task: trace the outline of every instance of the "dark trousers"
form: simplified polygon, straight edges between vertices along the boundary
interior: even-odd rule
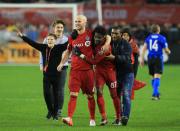
[[[134,74],[134,78],[136,78],[137,73],[139,64],[138,59],[139,55],[137,53],[133,53],[134,57],[134,62],[133,66]]]
[[[67,72],[66,73],[66,68],[64,68],[58,76],[50,76],[44,75],[43,80],[43,89],[44,97],[47,107],[48,111],[55,115],[59,112],[58,111],[62,109],[64,102],[64,89],[65,83]]]
[[[128,117],[129,119],[131,108],[131,97],[132,89],[134,81],[134,73],[127,73],[125,74],[117,77],[117,85],[118,83],[117,89],[117,93],[121,101],[121,110],[122,108],[121,112],[122,111],[121,115],[124,116]]]

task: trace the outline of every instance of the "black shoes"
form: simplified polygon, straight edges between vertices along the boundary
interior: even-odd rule
[[[108,123],[107,119],[102,119],[100,123],[100,126],[104,126],[104,125],[108,124]]]
[[[60,116],[61,118],[62,115],[61,110],[58,110],[57,114],[56,112],[53,118],[54,120],[58,120]]]
[[[52,114],[51,112],[48,112],[46,116],[47,119],[49,119],[54,116]]]
[[[122,116],[121,121],[123,126],[126,126],[128,122],[128,117],[124,116]]]
[[[121,120],[117,119],[114,119],[116,120],[112,122],[112,125],[118,125],[118,126],[122,125]]]
[[[52,116],[53,120],[58,120],[60,116],[61,117],[62,116],[61,111],[62,110],[58,110],[58,111],[59,112],[55,113],[48,112],[46,116],[47,119],[51,119]]]
[[[152,100],[156,100],[154,101],[160,100],[160,94],[156,95],[152,95]]]

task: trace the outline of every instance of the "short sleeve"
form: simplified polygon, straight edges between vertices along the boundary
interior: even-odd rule
[[[167,38],[163,37],[162,36],[161,41],[163,48],[168,48],[168,44],[166,39]]]

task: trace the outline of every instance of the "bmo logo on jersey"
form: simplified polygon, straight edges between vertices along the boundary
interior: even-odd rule
[[[83,47],[83,43],[77,43],[79,44],[75,44],[74,47]]]
[[[85,40],[86,38],[85,45],[87,47],[89,47],[91,44],[90,38],[91,37],[87,36],[86,36]]]

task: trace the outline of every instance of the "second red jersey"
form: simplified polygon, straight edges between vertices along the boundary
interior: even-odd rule
[[[107,60],[105,57],[111,54],[111,47],[108,52],[102,54],[102,48],[103,44],[102,44],[95,46],[95,47],[93,51],[94,55],[93,59],[92,57],[87,57],[86,55],[86,60],[87,62],[92,64],[95,65],[96,65],[96,69],[101,70],[105,70],[115,68],[113,61]]]
[[[98,63],[97,61],[96,68],[96,69],[100,69],[100,70],[104,69],[104,70],[108,69],[115,68],[113,61],[108,60],[104,57],[110,55],[111,53],[111,47],[108,52],[107,52],[102,56],[99,55],[100,52],[101,54],[102,46],[104,45],[99,45],[95,47],[95,55],[96,53],[95,58],[96,60],[101,59]]]

